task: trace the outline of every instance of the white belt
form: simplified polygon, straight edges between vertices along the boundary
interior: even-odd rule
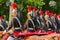
[[[32,28],[28,28],[32,30],[34,29]]]
[[[21,29],[18,27],[16,28],[14,29]]]

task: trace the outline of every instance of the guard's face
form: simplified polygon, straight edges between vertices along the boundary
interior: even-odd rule
[[[47,16],[45,16],[45,20],[48,20],[50,18]]]
[[[30,19],[31,17],[31,15],[29,14],[27,14],[27,18]]]
[[[54,17],[52,15],[51,19],[54,20]]]
[[[44,16],[40,15],[40,19],[41,18]]]
[[[46,17],[45,20],[48,20],[48,17]]]
[[[15,12],[11,14],[13,15],[11,16],[16,17],[17,15],[17,13]]]

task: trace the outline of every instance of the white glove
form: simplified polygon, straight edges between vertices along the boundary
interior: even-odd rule
[[[6,31],[7,30],[3,31],[3,34],[7,33],[6,32]]]
[[[9,30],[8,33],[12,34],[13,32],[13,30]]]

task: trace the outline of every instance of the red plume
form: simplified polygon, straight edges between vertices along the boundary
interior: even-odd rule
[[[59,20],[60,18],[60,13],[58,16]]]
[[[49,10],[46,10],[45,13],[47,15],[49,15]]]
[[[16,3],[12,3],[12,5],[11,5],[13,9],[16,9],[17,7]]]
[[[4,18],[2,17],[4,16],[0,16],[0,19]]]
[[[57,13],[53,14],[54,17],[58,16],[55,14]]]
[[[43,15],[43,11],[41,9],[39,12],[40,16]]]
[[[59,14],[59,18],[60,20],[60,16]]]
[[[33,12],[36,12],[37,8],[35,6],[33,10],[35,11]]]
[[[28,11],[29,13],[32,9],[31,6],[28,6]]]
[[[49,14],[52,18],[53,14],[52,11],[51,13],[50,11]]]

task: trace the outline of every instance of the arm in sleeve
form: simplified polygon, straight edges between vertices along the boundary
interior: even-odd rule
[[[12,21],[8,26],[6,30],[8,30],[12,28]]]

